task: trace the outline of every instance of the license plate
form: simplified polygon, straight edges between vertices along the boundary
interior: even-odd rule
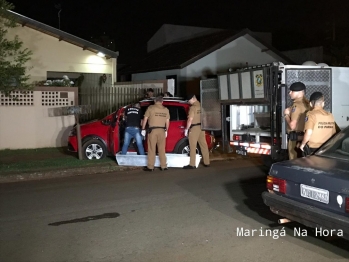
[[[243,148],[239,148],[237,149],[236,150],[236,154],[240,155],[247,156],[247,151]]]
[[[327,190],[322,189],[309,186],[302,184],[300,186],[300,192],[301,196],[306,198],[310,199],[327,204],[329,203],[329,191]]]

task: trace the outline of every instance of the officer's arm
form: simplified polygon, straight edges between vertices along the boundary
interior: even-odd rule
[[[290,115],[285,115],[285,120],[292,131],[293,130],[295,129],[297,124],[297,120],[295,119],[296,120],[291,120],[291,119]]]
[[[285,115],[285,120],[290,128],[291,130],[295,130],[297,125],[297,122],[299,118],[302,113],[298,107],[293,107],[289,115]]]
[[[313,132],[314,126],[315,128],[316,119],[313,114],[309,113],[308,112],[305,119],[305,123],[304,130],[305,132],[303,138],[301,146],[302,149],[310,139]]]
[[[170,122],[168,118],[166,121],[166,130],[168,131],[169,130]]]
[[[313,131],[312,129],[307,129],[303,137],[302,144],[302,146],[305,146],[308,141],[309,141]]]
[[[193,106],[191,106],[188,113],[187,122],[186,130],[190,130],[189,129],[192,123],[194,115],[195,115],[195,107]]]
[[[189,130],[190,127],[192,123],[193,119],[193,117],[188,117],[186,129]]]
[[[144,130],[147,123],[148,117],[144,116],[142,123],[142,130]]]
[[[143,120],[141,124],[142,126],[142,130],[144,130],[147,123],[148,119],[150,115],[150,111],[149,107],[148,107],[143,117]]]
[[[291,107],[287,108],[285,108],[284,113],[284,115],[289,115],[291,112]]]

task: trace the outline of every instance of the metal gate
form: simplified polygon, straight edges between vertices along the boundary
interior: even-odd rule
[[[138,102],[144,98],[144,93],[147,89],[142,86],[129,85],[131,86],[118,87],[120,86],[97,87],[93,87],[85,88],[80,92],[79,97],[81,105],[91,105],[91,112],[82,116],[80,120],[82,124],[83,123],[94,119],[98,119],[102,118],[115,111],[121,107],[126,105],[132,103]],[[163,92],[164,88],[162,87],[154,87],[153,90],[156,95]]]
[[[292,83],[297,82],[301,82],[305,84],[306,88],[306,96],[308,100],[310,96],[313,92],[319,91],[323,93],[325,98],[325,105],[324,109],[327,111],[332,112],[332,89],[331,72],[331,68],[317,69],[299,69],[293,68],[295,69],[286,69],[286,87],[289,88]],[[292,102],[289,96],[287,94],[287,105],[290,106]]]
[[[221,130],[222,115],[221,114],[221,107],[219,99],[219,95],[218,80],[216,79],[209,79],[205,80],[200,80],[200,90],[201,112],[201,128],[204,130],[213,131],[217,131]]]

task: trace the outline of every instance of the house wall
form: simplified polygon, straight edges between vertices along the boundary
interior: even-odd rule
[[[27,72],[30,76],[30,81],[39,81],[46,80],[46,71],[66,72],[112,74],[112,83],[116,81],[116,58],[109,59],[103,58],[98,56],[92,52],[64,41],[60,41],[56,38],[25,26],[19,26],[11,29],[10,28],[7,37],[11,40],[16,34],[23,43],[23,47],[30,49],[33,53],[30,61],[28,61],[27,66],[32,68]]]
[[[262,52],[260,47],[257,46],[248,40],[244,37],[240,37],[219,49],[204,57],[191,64],[186,67],[186,75],[188,79],[197,77],[201,77],[210,74],[215,74],[220,73],[227,72],[229,68],[239,68],[248,65],[248,66],[259,65],[281,60],[278,56],[271,52]]]
[[[183,94],[182,89],[183,89],[182,84],[186,79],[185,70],[181,69],[175,69],[173,70],[167,70],[151,72],[144,73],[132,74],[132,81],[152,80],[161,80],[166,79],[166,76],[173,75],[177,75],[177,81],[176,85],[177,93],[173,95],[179,96]]]
[[[1,125],[0,132],[0,149],[22,149],[67,146],[67,141],[69,132],[75,123],[75,118],[73,115],[63,116],[54,116],[54,110],[64,106],[71,106],[77,104],[77,87],[37,87],[33,90],[25,94],[18,92],[11,92],[11,96],[18,96],[17,100],[10,99],[0,92],[0,121]]]
[[[132,81],[151,80],[159,80],[166,79],[166,76],[169,75],[180,75],[181,70],[179,69],[176,69],[172,70],[166,70],[151,72],[142,73],[132,74]]]

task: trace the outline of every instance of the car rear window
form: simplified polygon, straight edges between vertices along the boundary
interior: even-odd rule
[[[170,115],[170,121],[174,121],[185,120],[187,119],[187,116],[184,107],[180,106],[165,106],[169,109]]]

